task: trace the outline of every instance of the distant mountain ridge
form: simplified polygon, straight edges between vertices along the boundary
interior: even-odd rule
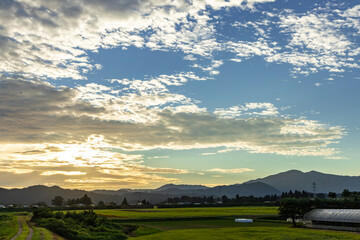
[[[129,189],[120,189],[116,191],[110,190],[97,190],[91,191],[77,190],[63,189],[57,186],[49,187],[39,185],[21,189],[0,189],[0,204],[35,204],[42,201],[50,204],[52,199],[56,196],[62,196],[65,200],[75,198],[79,198],[86,194],[92,199],[93,203],[97,204],[99,201],[121,203],[125,196],[129,203],[135,203],[140,200],[146,199],[152,203],[159,203],[166,200],[169,197],[179,197],[184,195],[191,196],[210,196],[219,197],[226,195],[229,197],[235,197],[237,193],[241,196],[261,196],[269,194],[278,194],[281,192],[265,183],[248,183],[246,184],[239,184],[223,186],[219,186],[212,188],[200,185],[180,185],[168,184],[156,189],[135,190]]]
[[[108,190],[99,190],[89,191],[64,189],[57,186],[49,187],[40,185],[19,189],[8,189],[0,188],[0,204],[34,204],[41,201],[50,204],[52,199],[56,196],[60,195],[65,199],[80,198],[86,193],[96,205],[99,201],[121,203],[125,196],[129,203],[135,203],[140,200],[146,199],[152,203],[159,203],[166,200],[169,197],[179,197],[184,195],[191,196],[209,196],[220,197],[225,195],[231,198],[237,195],[244,196],[261,196],[275,194],[279,195],[284,191],[295,190],[312,192],[312,183],[315,182],[317,188],[317,192],[328,193],[329,191],[340,193],[346,188],[352,191],[360,191],[360,176],[343,176],[312,171],[308,172],[303,172],[296,170],[288,171],[253,180],[240,184],[217,186],[212,188],[201,185],[183,185],[167,184],[155,189],[130,189]]]
[[[316,192],[321,193],[335,192],[340,193],[345,189],[349,189],[351,191],[360,191],[360,176],[346,176],[330,174],[323,173],[315,171],[304,172],[297,170],[292,170],[283,172],[254,180],[249,181],[246,183],[262,182],[268,184],[281,191],[298,190],[304,190],[309,192],[313,192],[312,185],[314,181],[316,185]]]
[[[154,190],[161,191],[171,189],[188,190],[201,190],[208,189],[210,188],[203,185],[182,185],[170,184],[166,184]]]

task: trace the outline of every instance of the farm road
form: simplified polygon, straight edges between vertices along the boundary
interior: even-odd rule
[[[29,233],[26,239],[27,240],[32,240],[33,233],[33,229],[32,228],[26,220],[24,216],[19,216],[18,218],[19,230],[17,234],[12,238],[10,239],[12,240],[16,240],[21,234],[23,230],[23,227],[22,222],[25,222],[29,228]]]
[[[32,240],[33,233],[33,229],[32,228],[26,220],[26,224],[28,225],[29,229],[29,233],[26,239],[27,240]]]
[[[22,232],[22,224],[19,216],[18,218],[19,230],[17,234],[12,238],[10,239],[13,240],[14,240],[18,238],[18,237]]]

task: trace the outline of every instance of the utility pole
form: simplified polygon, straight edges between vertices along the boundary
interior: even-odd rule
[[[312,183],[312,188],[314,196],[314,200],[316,197],[316,189],[317,187],[315,182]]]

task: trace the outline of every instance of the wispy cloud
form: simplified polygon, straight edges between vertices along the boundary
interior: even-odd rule
[[[206,153],[201,153],[202,156],[215,155],[217,154],[215,153],[210,152]]]
[[[254,169],[244,168],[228,169],[216,168],[211,169],[205,170],[211,172],[228,173],[237,173],[250,172],[255,171]]]
[[[74,171],[45,171],[40,174],[41,175],[45,176],[58,175],[56,174],[69,176],[78,175],[84,175],[88,174],[86,172]]]

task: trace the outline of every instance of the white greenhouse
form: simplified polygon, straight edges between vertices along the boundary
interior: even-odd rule
[[[312,228],[329,229],[337,230],[356,231],[360,231],[360,209],[315,209],[305,214],[303,220],[304,226]]]

